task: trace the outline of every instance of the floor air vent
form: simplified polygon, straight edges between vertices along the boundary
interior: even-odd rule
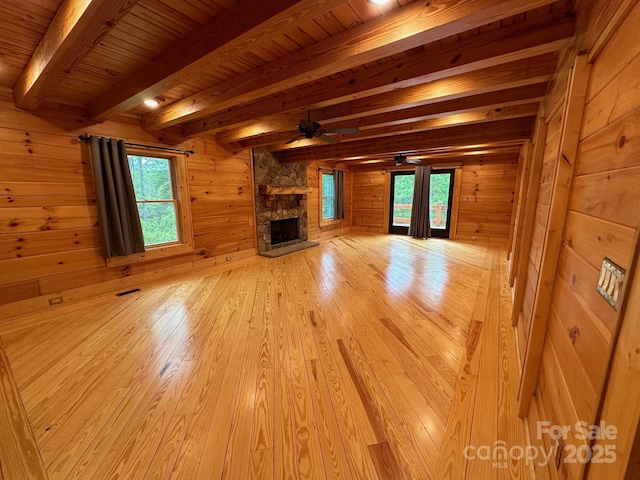
[[[114,294],[119,297],[134,293],[140,291],[140,289],[138,288],[134,288],[136,289],[133,289]]]

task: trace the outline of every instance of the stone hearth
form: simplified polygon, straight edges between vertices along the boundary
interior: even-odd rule
[[[294,194],[282,194],[274,195],[271,200],[259,192],[260,185],[284,186],[289,187],[307,187],[307,173],[306,164],[302,163],[288,164],[282,164],[264,148],[254,148],[253,153],[255,179],[256,221],[258,248],[260,253],[287,246],[308,240],[307,225],[307,202],[306,195]],[[271,240],[270,221],[298,218],[298,239],[293,241],[280,243],[272,247]]]

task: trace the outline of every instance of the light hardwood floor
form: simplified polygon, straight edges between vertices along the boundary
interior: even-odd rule
[[[0,323],[0,346],[11,368],[1,384],[4,398],[13,379],[49,479],[313,479],[461,479],[480,480],[529,478],[523,461],[510,461],[500,468],[491,461],[466,461],[462,453],[465,445],[525,445],[524,425],[515,413],[518,376],[514,334],[509,322],[510,296],[506,283],[505,247],[435,240],[421,241],[397,236],[351,235],[327,240],[318,247],[276,259],[256,258],[228,270],[184,277],[147,286],[129,296],[105,296]],[[31,458],[7,458],[1,466],[6,475],[9,462],[39,462]],[[28,438],[28,427],[16,433]]]

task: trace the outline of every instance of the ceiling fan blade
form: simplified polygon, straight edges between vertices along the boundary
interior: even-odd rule
[[[317,137],[328,143],[333,144],[339,143],[339,139],[322,134]]]
[[[340,129],[327,129],[323,131],[326,133],[349,134],[356,134],[360,133],[360,129],[358,128],[342,128]]]
[[[293,138],[284,143],[284,145],[290,144],[300,139],[300,138],[301,137],[297,136]]]
[[[407,162],[405,163],[416,164],[422,164],[422,160],[413,159],[409,159],[405,161]]]

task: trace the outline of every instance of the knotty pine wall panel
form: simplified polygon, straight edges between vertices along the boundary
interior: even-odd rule
[[[224,262],[225,256],[240,257],[255,254],[255,236],[252,185],[252,169],[249,150],[233,156],[210,140],[194,139],[183,141],[182,145],[197,150],[187,161],[196,251],[192,254],[108,269],[101,257],[93,183],[87,146],[76,138],[79,134],[86,133],[125,139],[136,142],[180,144],[181,138],[170,134],[150,134],[133,125],[114,122],[90,125],[74,114],[43,110],[37,116],[15,109],[9,90],[0,94],[0,304],[19,302],[22,309],[32,297],[83,288],[86,296],[94,285],[96,292],[102,292],[101,283],[110,281],[113,289],[135,283],[135,274],[144,275],[145,281]],[[2,315],[11,316],[7,306]]]
[[[527,260],[528,264],[525,291],[519,328],[519,348],[522,353],[521,359],[524,363],[524,353],[527,345],[539,275],[542,258],[552,192],[555,179],[556,162],[561,136],[564,101],[564,96],[560,96],[555,100],[559,103],[551,107],[555,112],[547,122],[547,135],[545,142],[542,168],[536,202],[536,208],[530,248]],[[563,79],[566,75],[560,75]],[[558,88],[562,88],[558,83]]]
[[[391,201],[385,195],[385,185],[387,177],[384,171],[378,170],[362,170],[358,169],[353,172],[353,180],[352,229],[362,231],[381,233],[385,231],[384,221],[385,203]]]
[[[575,366],[579,361],[575,349],[568,350],[562,324],[558,317],[559,311],[556,305],[552,305],[549,314],[547,331],[538,380],[537,398],[533,403],[538,402],[541,416],[540,420],[551,422],[558,425],[573,425],[594,406],[597,396],[583,369]],[[563,119],[566,96],[566,83],[569,77],[568,72],[571,62],[567,61],[557,76],[552,89],[548,94],[546,107],[547,115],[547,136],[545,143],[542,168],[536,204],[536,210],[531,245],[528,258],[529,264],[522,313],[519,318],[518,329],[523,333],[520,338],[521,361],[525,362],[525,353],[534,312],[534,307],[538,290],[539,272],[544,254],[545,241],[556,171],[558,154],[562,137]],[[578,478],[581,474],[581,466],[573,465],[564,465],[561,471],[550,470],[538,474],[554,478]],[[585,395],[579,402],[574,402],[572,397],[580,387]],[[557,300],[557,296],[562,290],[559,285],[554,290],[553,300]],[[571,438],[566,440],[577,448],[580,444]],[[559,275],[564,257],[561,253],[558,271]],[[573,361],[572,365],[564,365],[564,372],[560,364]],[[537,425],[530,421],[530,427],[537,431]],[[572,370],[571,377],[567,382],[568,370]],[[535,466],[545,471],[546,467]]]
[[[552,424],[571,425],[580,420],[590,423],[596,421],[597,409],[604,393],[604,380],[611,356],[611,344],[621,321],[618,314],[595,290],[603,257],[610,258],[624,269],[629,269],[635,245],[635,232],[640,226],[640,141],[640,98],[635,94],[640,86],[640,45],[629,41],[640,28],[640,4],[625,20],[593,65],[576,167],[558,268],[548,321],[547,335],[538,385],[537,405]],[[582,479],[584,464],[565,464],[557,473],[559,479]],[[550,179],[549,168],[545,167],[543,178]],[[541,257],[532,249],[531,260]],[[571,330],[578,332],[573,339],[568,335]],[[537,427],[530,422],[532,430]],[[535,290],[527,294],[535,295]]]
[[[506,243],[508,240],[518,168],[518,157],[516,154],[512,159],[496,161],[489,160],[465,161],[462,170],[457,232],[457,238],[466,240],[475,237],[475,240]]]
[[[190,156],[188,164],[189,188],[191,203],[191,212],[193,220],[195,246],[198,254],[210,257],[223,255],[230,252],[236,252],[255,248],[255,217],[253,211],[253,192],[251,180],[252,170],[249,150],[233,156],[226,152],[212,142],[206,142],[205,151],[210,154]]]

